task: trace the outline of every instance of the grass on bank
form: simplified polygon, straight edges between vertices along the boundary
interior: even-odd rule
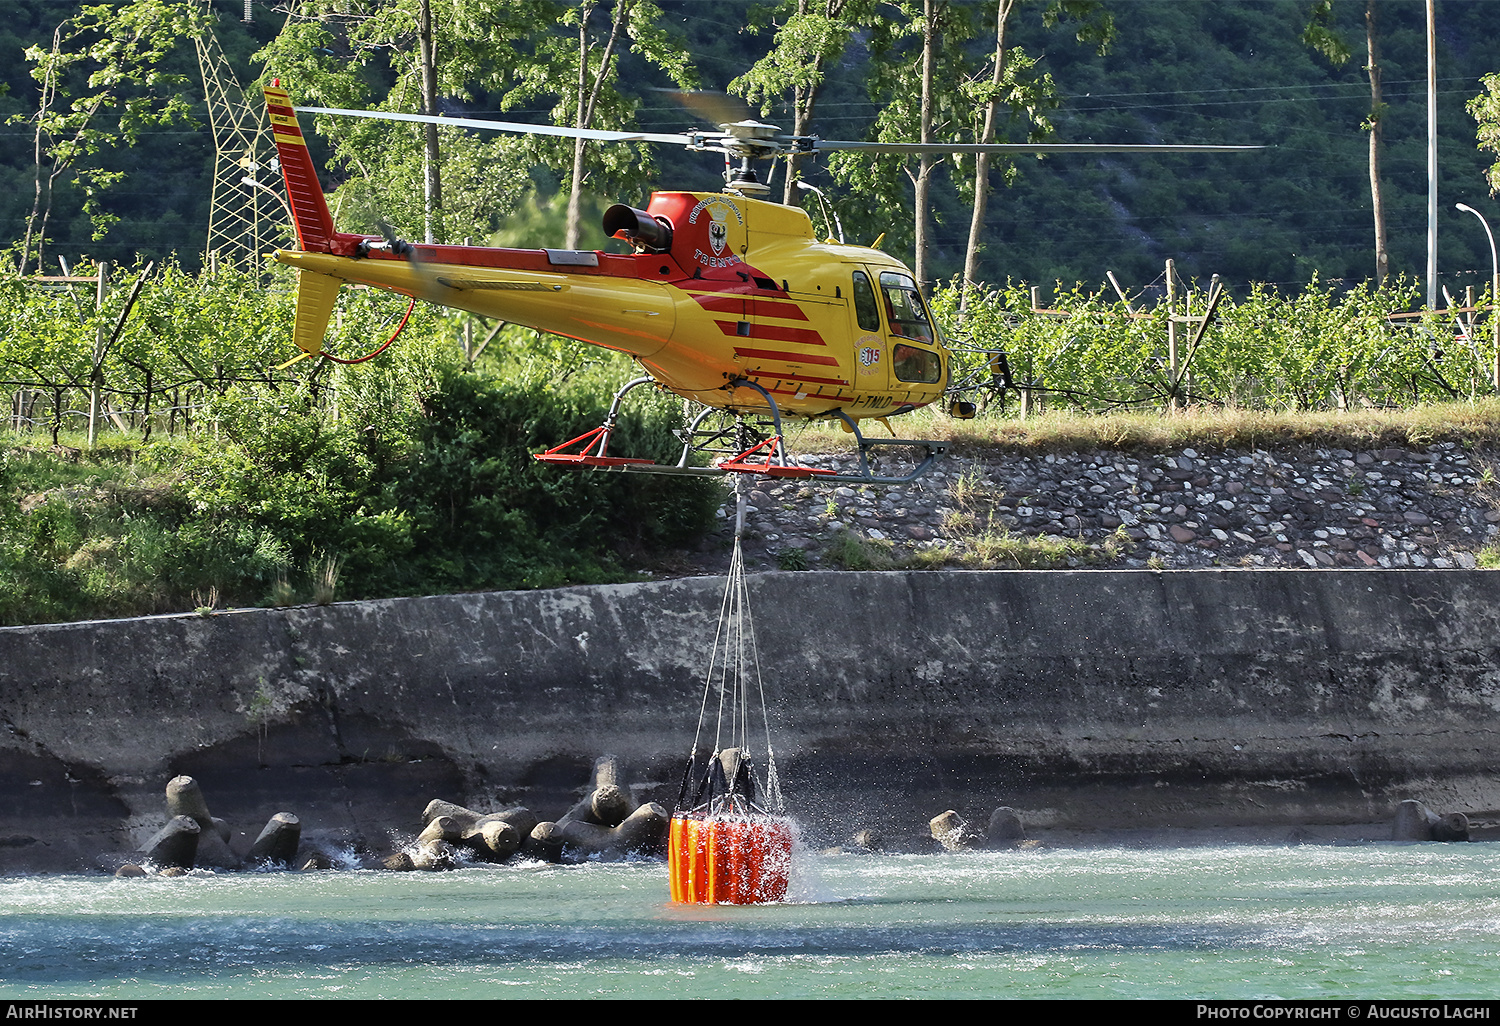
[[[948,483],[947,498],[952,507],[943,521],[944,544],[914,550],[898,548],[892,541],[862,537],[850,531],[840,532],[823,552],[826,559],[845,570],[1038,569],[1079,568],[1110,563],[1133,547],[1133,542],[1122,528],[1095,546],[1081,539],[1054,535],[1030,535],[1014,533],[998,515],[997,507],[1005,497],[1003,491],[985,482],[975,468],[970,467]],[[782,559],[782,569],[806,569],[799,550],[789,550],[792,566]]]
[[[987,417],[959,421],[931,408],[889,420],[892,429],[899,437],[944,439],[961,447],[1042,454],[1104,450],[1144,453],[1193,448],[1215,450],[1342,448],[1357,451],[1391,447],[1420,448],[1436,442],[1454,441],[1474,447],[1500,446],[1500,398],[1393,409],[1368,409],[1349,411],[1276,412],[1201,407],[1169,412],[1128,412],[1094,415],[1052,411],[1022,420]],[[792,428],[787,435],[792,451],[809,453],[853,449],[852,437],[830,421]],[[884,433],[884,428],[866,421],[860,429],[873,438]]]
[[[1000,569],[1017,570],[1073,569],[1110,563],[1133,546],[1123,532],[1112,535],[1096,548],[1082,539],[1050,535],[1030,536],[1012,533],[1006,526],[989,523],[979,531],[954,533],[946,545],[909,552],[899,551],[892,542],[859,537],[851,532],[842,532],[823,553],[832,564],[845,570],[932,570],[953,569],[986,570]],[[805,557],[781,560],[781,569],[806,569]]]

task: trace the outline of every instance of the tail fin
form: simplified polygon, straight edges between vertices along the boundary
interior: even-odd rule
[[[344,283],[339,279],[331,276],[302,269],[299,274],[293,341],[305,353],[312,356],[320,355],[339,288]]]
[[[311,158],[288,93],[279,87],[279,83],[263,89],[301,250],[305,252],[332,252],[335,229]],[[320,354],[341,280],[301,268],[299,278],[293,342],[307,355]]]
[[[308,252],[331,252],[335,230],[317,175],[288,93],[279,87],[279,84],[263,88],[268,112],[301,249]]]

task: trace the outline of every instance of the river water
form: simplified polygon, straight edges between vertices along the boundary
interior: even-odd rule
[[[479,867],[438,874],[363,871],[210,875],[136,880],[71,875],[0,879],[0,998],[439,997],[674,997],[1483,998],[1500,988],[1500,844],[1449,845],[1072,849],[934,856],[798,855],[793,901],[762,907],[673,907],[663,863]]]

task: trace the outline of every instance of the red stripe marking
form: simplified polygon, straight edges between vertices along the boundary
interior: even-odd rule
[[[704,278],[694,279],[681,285],[685,291],[718,294],[739,294],[750,295],[770,292],[776,296],[781,297],[785,295],[779,288],[772,290],[761,289],[754,284],[754,278],[770,278],[744,263],[725,270],[734,275],[730,279],[713,278]],[[749,275],[752,279],[748,281],[739,278],[740,272]]]
[[[747,349],[736,347],[734,351],[736,355],[753,359],[777,360],[795,364],[810,364],[834,366],[838,366],[837,359],[827,356],[802,354],[790,352],[754,349]],[[776,372],[762,371],[753,372],[770,376]]]
[[[828,378],[797,374],[763,374],[751,376],[760,376],[780,380],[789,380],[819,384],[845,386],[849,385],[848,379]]]
[[[851,398],[841,392],[836,393],[811,395],[806,395],[805,398],[814,398],[843,401],[847,401]],[[789,389],[767,388],[770,393],[796,397],[800,394],[797,390]]]
[[[748,336],[739,332],[739,324],[744,322],[718,320],[716,321],[724,335],[773,341],[822,346],[827,345],[816,330],[750,323]]]
[[[276,143],[283,177],[293,212],[300,247],[305,251],[331,252],[335,231],[317,176],[299,126],[277,125],[274,130],[296,142],[280,141]],[[268,110],[280,116],[296,120],[296,113],[283,102],[284,93],[265,93]]]
[[[791,320],[806,321],[807,317],[797,304],[754,299],[744,299],[723,295],[694,295],[693,299],[704,309],[711,312],[732,313],[738,314],[743,311],[754,317],[781,318]]]

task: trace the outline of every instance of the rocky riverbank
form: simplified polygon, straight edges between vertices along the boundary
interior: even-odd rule
[[[804,481],[760,481],[749,492],[747,559],[762,568],[1004,567],[1125,568],[1276,567],[1310,568],[1476,568],[1500,532],[1499,454],[1449,441],[1412,448],[1200,451],[1192,448],[1152,453],[1102,451],[1038,455],[959,449],[935,470],[907,486],[831,486]],[[853,459],[813,455],[806,464],[851,472]],[[733,499],[721,508],[720,540],[732,532]]]

